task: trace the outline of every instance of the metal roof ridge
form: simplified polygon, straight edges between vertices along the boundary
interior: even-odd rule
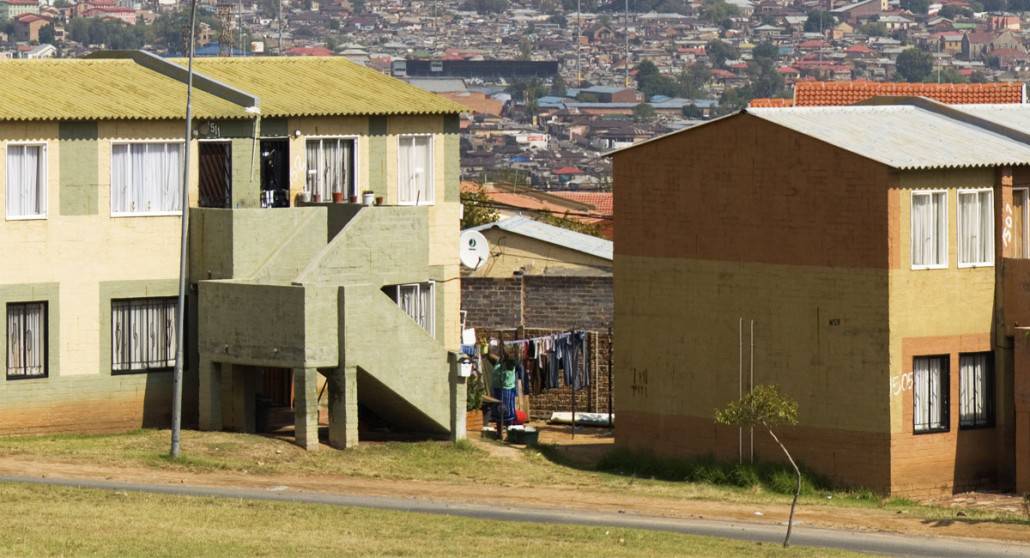
[[[106,50],[94,52],[86,56],[86,60],[130,60],[143,67],[164,76],[186,84],[188,77],[188,69],[144,50]],[[257,96],[214,79],[194,70],[193,75],[193,85],[199,89],[214,96],[241,106],[248,112],[259,112],[260,100]]]
[[[883,106],[882,104],[892,104],[900,106],[908,106],[924,110],[933,114],[992,133],[1023,144],[1030,146],[1030,134],[969,113],[950,105],[939,102],[929,98],[916,96],[908,97],[886,97],[880,96],[869,99],[856,106]]]

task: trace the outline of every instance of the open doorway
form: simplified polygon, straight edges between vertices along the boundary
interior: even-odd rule
[[[199,175],[200,207],[209,208],[232,208],[232,197],[231,186],[232,182],[231,169],[231,143],[224,141],[201,141],[199,145]]]
[[[261,204],[262,208],[283,207],[289,207],[289,141],[284,138],[281,139],[260,139],[261,163]]]
[[[261,379],[257,388],[257,420],[256,428],[258,432],[265,433],[276,432],[290,427],[294,424],[293,401],[294,397],[293,388],[293,371],[288,368],[261,367],[257,369]]]

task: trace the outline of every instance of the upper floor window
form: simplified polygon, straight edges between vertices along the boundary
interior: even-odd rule
[[[992,265],[994,260],[994,227],[993,190],[976,190],[974,191],[959,191],[958,196],[958,243],[959,263],[960,267],[967,267],[987,265]]]
[[[949,360],[947,356],[933,356],[914,358],[913,375],[913,420],[914,432],[919,433],[948,431],[950,427],[949,418]]]
[[[994,374],[992,353],[986,353],[964,354],[960,356],[959,410],[960,414],[959,424],[961,428],[970,428],[992,426],[994,422]]]
[[[1012,252],[1016,258],[1030,258],[1030,235],[1028,235],[1028,224],[1030,224],[1030,204],[1028,199],[1030,192],[1027,188],[1014,188],[1013,193],[1013,198],[1011,212],[1007,211],[1005,216],[1006,226],[1010,227],[1009,232],[1013,246]]]
[[[176,318],[177,298],[172,297],[117,300],[111,302],[112,352],[112,371],[119,373],[169,369],[175,366],[176,350]]]
[[[430,204],[434,202],[434,187],[432,160],[432,137],[423,136],[400,136],[399,143],[398,203],[408,205]]]
[[[912,192],[911,229],[911,253],[913,269],[939,268],[947,266],[947,191],[918,191]]]
[[[47,376],[47,302],[30,302],[28,303],[8,303],[7,308],[7,357],[6,362],[8,379],[38,378]]]
[[[8,145],[6,161],[6,214],[8,219],[22,219],[45,218],[47,213],[47,184],[46,161],[46,146],[41,144],[29,145],[16,144],[18,145]]]
[[[435,282],[430,282],[396,285],[387,287],[383,289],[402,309],[406,313],[432,336],[435,337]]]
[[[342,193],[344,197],[357,196],[355,154],[355,140],[336,138],[308,139],[306,144],[307,172],[306,190],[312,194],[312,198],[324,202],[333,200],[333,193]]]
[[[181,211],[181,195],[183,151],[181,143],[131,143],[114,145],[112,151],[111,174],[111,206],[113,215],[159,215],[176,214]]]

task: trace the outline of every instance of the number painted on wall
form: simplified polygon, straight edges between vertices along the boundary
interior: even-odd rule
[[[1014,222],[1013,219],[1013,211],[1010,203],[1006,203],[1004,210],[1005,215],[1002,235],[1003,247],[1008,247],[1012,238],[1012,230]]]
[[[908,372],[900,375],[892,377],[890,381],[890,392],[892,396],[899,396],[905,391],[910,391],[913,386],[913,372]]]

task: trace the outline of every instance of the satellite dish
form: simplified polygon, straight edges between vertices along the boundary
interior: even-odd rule
[[[462,265],[468,269],[475,270],[482,266],[489,258],[489,245],[487,240],[484,235],[477,231],[473,230],[466,230],[461,233],[460,240],[461,244],[460,249],[460,260]]]

